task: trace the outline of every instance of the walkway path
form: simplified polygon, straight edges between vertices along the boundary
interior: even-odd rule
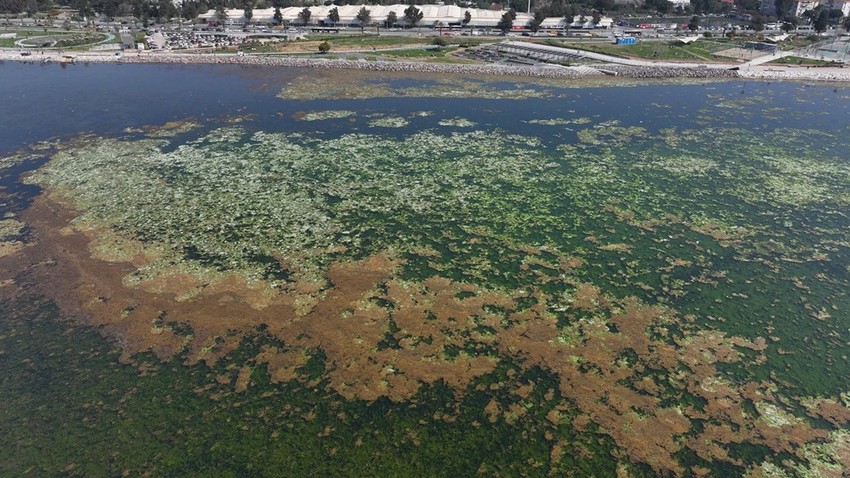
[[[521,49],[533,50],[545,54],[557,54],[573,56],[579,56],[585,58],[604,62],[629,66],[650,67],[696,68],[704,67],[718,69],[729,69],[735,66],[731,64],[700,63],[655,61],[624,58],[582,50],[523,42],[508,41],[502,43],[508,46]]]
[[[770,62],[784,57],[796,55],[794,51],[778,51],[773,54],[761,56],[762,57],[755,58],[743,64],[739,65],[739,69],[747,69],[752,67]]]

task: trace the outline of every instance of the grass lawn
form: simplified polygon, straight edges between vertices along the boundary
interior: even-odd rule
[[[797,36],[782,42],[781,47],[782,50],[791,50],[799,48],[803,48],[808,47],[823,40],[823,39],[815,37],[805,37]]]
[[[407,59],[427,62],[442,63],[462,63],[466,64],[473,63],[478,63],[476,61],[452,55],[452,53],[460,49],[459,47],[442,47],[444,48],[420,49],[412,49],[383,51],[377,52],[378,58],[390,60],[396,59],[403,60]]]
[[[714,55],[714,52],[736,46],[731,41],[707,39],[697,41],[690,44],[684,45],[674,41],[643,41],[633,45],[616,45],[609,43],[591,43],[587,42],[551,41],[550,44],[622,57],[632,57],[648,59],[692,61],[727,61],[729,59]]]
[[[449,53],[457,50],[459,48],[453,47],[447,47],[449,48],[408,49],[384,51],[379,52],[381,56],[388,56],[406,58],[415,58],[419,59],[434,58],[443,58]]]
[[[278,43],[245,42],[237,46],[237,51],[242,51],[246,53],[275,53],[279,51],[277,47]]]
[[[815,59],[792,56],[788,56],[779,59],[768,62],[768,64],[802,65],[813,66],[837,65],[841,62],[834,62],[826,61]]]
[[[59,39],[67,37],[67,44],[55,48],[71,50],[87,49],[93,45],[105,40],[107,37],[107,33],[92,33],[78,30],[70,31],[57,30],[51,29],[46,32],[42,29],[30,29],[28,30],[16,30],[17,36],[14,38],[0,39],[0,47],[5,48],[12,48],[16,47],[15,42],[28,38],[57,38]],[[15,31],[3,31],[3,33],[10,33]],[[28,48],[39,49],[30,45]],[[72,40],[72,38],[77,38],[77,40]],[[87,39],[82,40],[83,36]]]

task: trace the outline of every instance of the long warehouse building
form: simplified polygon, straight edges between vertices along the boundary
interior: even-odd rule
[[[421,5],[416,7],[424,14],[417,26],[432,27],[439,22],[444,26],[461,26],[466,12],[470,13],[471,21],[463,26],[474,27],[495,27],[505,12],[473,8],[464,8],[453,5]],[[307,7],[311,14],[307,25],[336,26],[359,26],[357,14],[364,5],[347,5],[335,7],[331,6],[315,6]],[[406,26],[404,12],[409,6],[404,4],[370,5],[364,6],[370,11],[371,23],[384,25],[390,12],[395,12],[398,21],[392,26]],[[288,7],[281,10],[283,22],[298,25],[302,23],[299,13],[306,7]],[[251,20],[260,23],[272,23],[274,14],[274,8],[255,9]],[[241,23],[245,22],[243,9],[227,9],[227,23]],[[514,27],[527,26],[532,18],[528,14],[517,12]],[[334,7],[338,9],[339,21],[334,24],[327,16]],[[216,17],[215,10],[210,10],[198,18],[214,21]]]

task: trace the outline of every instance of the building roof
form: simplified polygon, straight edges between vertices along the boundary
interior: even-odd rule
[[[437,20],[445,24],[459,24],[463,21],[465,12],[469,10],[471,17],[470,26],[496,26],[505,11],[499,11],[471,8],[463,8],[453,5],[421,5],[416,7],[422,12],[423,16],[418,25],[423,26],[432,26]],[[316,24],[322,22],[329,24],[328,15],[333,8],[337,8],[340,19],[338,23],[345,25],[358,23],[356,19],[357,14],[364,5],[345,5],[336,7],[332,5],[306,7],[310,10],[311,14],[309,23]],[[370,12],[371,20],[378,23],[385,22],[388,14],[394,11],[398,19],[398,23],[402,24],[404,20],[404,11],[410,6],[403,4],[392,5],[371,5],[365,6]],[[281,14],[284,21],[295,23],[299,21],[299,14],[305,7],[287,7],[281,9]],[[252,19],[261,22],[271,22],[274,14],[274,8],[254,9]],[[514,25],[527,25],[531,18],[528,14],[517,12]],[[229,9],[225,12],[230,20],[243,19],[243,10],[237,9]],[[215,11],[211,10],[198,16],[203,19],[215,19]]]

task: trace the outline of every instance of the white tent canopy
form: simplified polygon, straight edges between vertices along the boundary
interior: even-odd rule
[[[550,17],[544,19],[539,28],[546,29],[561,29],[565,27],[567,22],[565,17]]]

